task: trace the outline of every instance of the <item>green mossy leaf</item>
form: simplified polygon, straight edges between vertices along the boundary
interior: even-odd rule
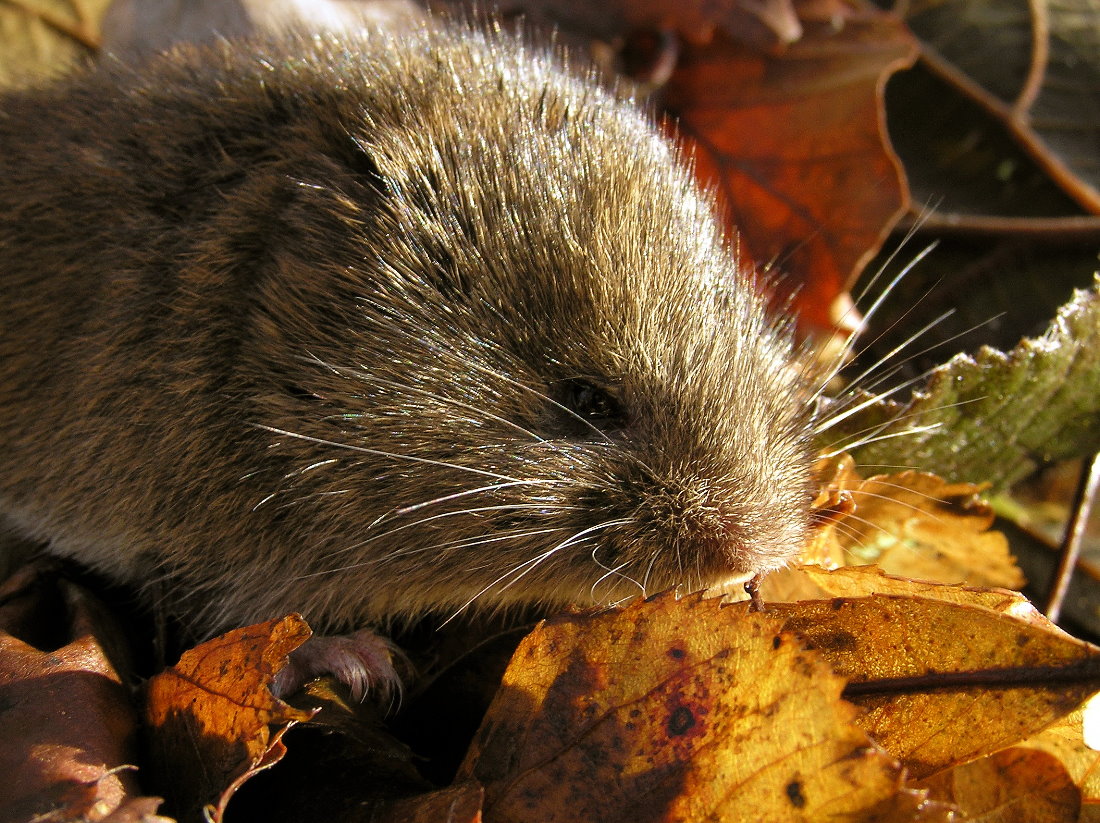
[[[1007,353],[985,346],[975,355],[959,354],[932,372],[925,383],[907,402],[879,401],[826,432],[833,448],[870,437],[883,438],[850,450],[860,465],[915,466],[951,479],[990,483],[1005,488],[1047,462],[1094,452],[1100,448],[1100,279],[1098,275],[1092,289],[1075,291],[1072,299],[1060,309],[1051,325],[1041,337],[1025,339]],[[895,437],[891,435],[932,425],[936,428]]]

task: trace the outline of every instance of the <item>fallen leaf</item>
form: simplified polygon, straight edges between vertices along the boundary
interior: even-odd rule
[[[995,518],[992,508],[978,497],[982,487],[967,483],[949,483],[932,474],[909,471],[898,474],[875,476],[853,485],[850,490],[855,502],[854,516],[845,520],[837,532],[840,545],[858,563],[874,563],[889,574],[930,581],[1020,589],[1025,581],[1010,552],[1007,540],[1000,532],[988,531]]]
[[[1076,823],[1081,804],[1080,794],[1061,762],[1050,754],[1030,749],[1012,748],[957,767],[917,784],[930,790],[932,798],[957,806],[966,819],[983,823]]]
[[[1031,622],[1045,630],[1057,632],[1058,628],[1048,621],[1020,592],[1003,589],[983,588],[910,579],[889,575],[877,566],[852,566],[831,570],[813,566],[803,566],[795,568],[814,582],[819,599],[838,597],[863,597],[878,594],[925,598],[962,605],[977,606],[1027,622]]]
[[[783,629],[800,635],[831,664],[836,673],[849,679],[844,695],[864,709],[858,723],[918,779],[1017,743],[1066,715],[1100,687],[1100,650],[1037,620],[1021,620],[986,607],[980,596],[970,604],[910,595],[875,595],[864,597],[839,597],[832,600],[769,604],[767,613],[784,619]],[[958,599],[966,600],[967,590],[957,587]]]
[[[293,708],[273,696],[268,688],[277,672],[286,665],[286,657],[312,634],[301,616],[294,615],[230,632],[184,653],[178,664],[150,680],[147,691],[146,718],[150,731],[152,755],[161,777],[160,783],[177,817],[192,818],[206,807],[212,820],[220,821],[227,803],[238,787],[253,774],[276,763],[286,752],[280,738],[291,724],[311,719],[313,712]]]
[[[84,591],[45,568],[29,566],[0,586],[0,784],[0,821],[99,819],[127,807],[139,807],[153,819],[159,800],[142,797],[136,782],[136,715],[120,677],[98,638],[112,629],[103,627],[91,598]],[[48,645],[39,633],[44,623],[57,621],[63,636]],[[52,612],[46,621],[41,620],[44,607]]]
[[[819,585],[829,577],[813,577],[814,568],[835,568],[850,564],[874,564],[885,572],[905,578],[988,587],[1021,588],[1025,581],[1009,550],[1007,539],[1000,532],[988,531],[994,520],[993,510],[977,496],[982,489],[974,484],[948,483],[933,475],[911,471],[862,479],[850,458],[844,455],[819,461],[816,475],[823,488],[814,504],[815,528],[797,565],[768,575],[759,589],[764,600],[788,602],[857,592],[828,590]]]
[[[828,314],[856,273],[877,251],[895,220],[907,207],[907,195],[899,162],[888,145],[880,94],[887,76],[915,59],[915,43],[899,19],[866,5],[857,5],[838,29],[824,21],[807,24],[802,38],[779,56],[767,56],[738,47],[721,35],[706,46],[686,45],[663,94],[665,106],[693,147],[700,181],[719,190],[721,205],[749,258],[761,265],[774,263],[799,286],[800,319],[823,328],[833,328],[840,318]]]
[[[484,784],[486,817],[495,821],[620,821],[738,819],[748,808],[756,818],[772,820],[912,820],[923,799],[901,789],[900,772],[853,724],[853,708],[838,699],[843,683],[816,656],[801,649],[771,617],[722,609],[718,601],[664,595],[596,616],[562,616],[549,620],[522,641],[458,776]],[[889,815],[907,809],[905,818]]]

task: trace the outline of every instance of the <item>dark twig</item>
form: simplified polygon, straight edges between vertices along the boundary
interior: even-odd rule
[[[1049,591],[1045,614],[1051,621],[1056,622],[1060,613],[1078,559],[1097,487],[1100,483],[1100,452],[1092,456],[1082,467],[1072,506],[1071,516],[1063,537],[1058,568]]]

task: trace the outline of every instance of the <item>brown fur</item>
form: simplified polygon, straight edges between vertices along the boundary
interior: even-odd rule
[[[202,633],[298,609],[324,629],[518,602],[602,602],[679,583],[689,587],[779,566],[796,552],[805,533],[808,492],[807,410],[789,344],[744,277],[678,154],[632,106],[506,36],[442,28],[407,38],[322,36],[178,51],[137,70],[110,65],[52,88],[0,96],[0,509],[21,531],[125,582],[161,581],[166,604]]]

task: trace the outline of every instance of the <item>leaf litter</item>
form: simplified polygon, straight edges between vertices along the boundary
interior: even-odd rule
[[[552,617],[522,641],[452,785],[359,804],[371,820],[701,819],[712,813],[730,819],[849,820],[1074,820],[1099,800],[1097,753],[1084,742],[1085,700],[1098,688],[1095,648],[1060,633],[1015,593],[989,586],[1018,586],[1021,578],[1002,539],[988,531],[991,515],[975,498],[978,487],[913,472],[864,480],[836,466],[821,500],[822,524],[807,557],[824,565],[790,570],[786,596],[776,575],[766,614],[692,595],[679,600],[669,593],[603,613]],[[318,722],[315,708],[293,708],[267,691],[284,655],[309,633],[299,617],[250,627],[202,645],[149,685],[142,700],[130,700],[80,615],[75,609],[71,643],[32,645],[18,639],[20,620],[5,621],[0,651],[0,720],[41,730],[35,718],[71,698],[70,720],[87,708],[105,711],[49,736],[82,741],[44,759],[42,784],[10,779],[28,765],[5,731],[5,754],[18,753],[0,783],[0,819],[19,819],[28,803],[52,819],[155,820],[156,803],[134,779],[135,755],[110,747],[131,738],[136,722],[130,702],[144,702],[153,744],[180,795],[174,809],[235,819],[230,800],[244,783],[281,760],[294,733]],[[1044,457],[1081,452],[1096,445],[1096,289],[1076,295],[1045,335],[1005,354],[991,350],[953,360],[904,406],[867,408],[857,427],[886,425],[886,414],[942,422],[933,433],[863,447],[862,462],[916,464],[948,477],[1007,483]],[[828,220],[794,223],[787,242],[825,245],[809,252],[810,268],[831,272],[831,297],[806,302],[826,312],[848,272],[876,245],[906,196],[903,184],[890,182],[895,164],[877,118],[882,78],[910,59],[905,31],[897,27],[874,66],[866,65],[849,120],[867,133],[862,170],[876,174],[881,201],[857,220],[860,239],[841,250],[815,234]],[[703,109],[684,102],[710,69],[740,65],[706,46],[696,26],[692,60],[666,91],[682,107],[688,130],[711,128]],[[956,583],[948,585],[889,577],[876,568],[831,568],[868,558],[899,574]],[[746,239],[745,246],[764,262],[786,257],[788,250]],[[54,762],[103,762],[96,772],[55,773]],[[777,177],[760,189],[773,201],[784,201],[785,190]],[[821,43],[812,19],[806,39],[786,60]],[[84,680],[110,698],[52,685]],[[704,161],[722,166],[741,149],[728,148]],[[790,20],[781,2],[760,19]],[[796,43],[788,24],[775,24],[777,37]],[[772,127],[787,119],[785,107],[772,105]],[[1021,407],[1043,408],[1043,415],[1012,414]],[[99,749],[92,729],[105,732],[107,749]],[[796,98],[797,81],[777,88]],[[88,602],[69,587],[69,603]],[[329,737],[349,734],[334,723]]]

